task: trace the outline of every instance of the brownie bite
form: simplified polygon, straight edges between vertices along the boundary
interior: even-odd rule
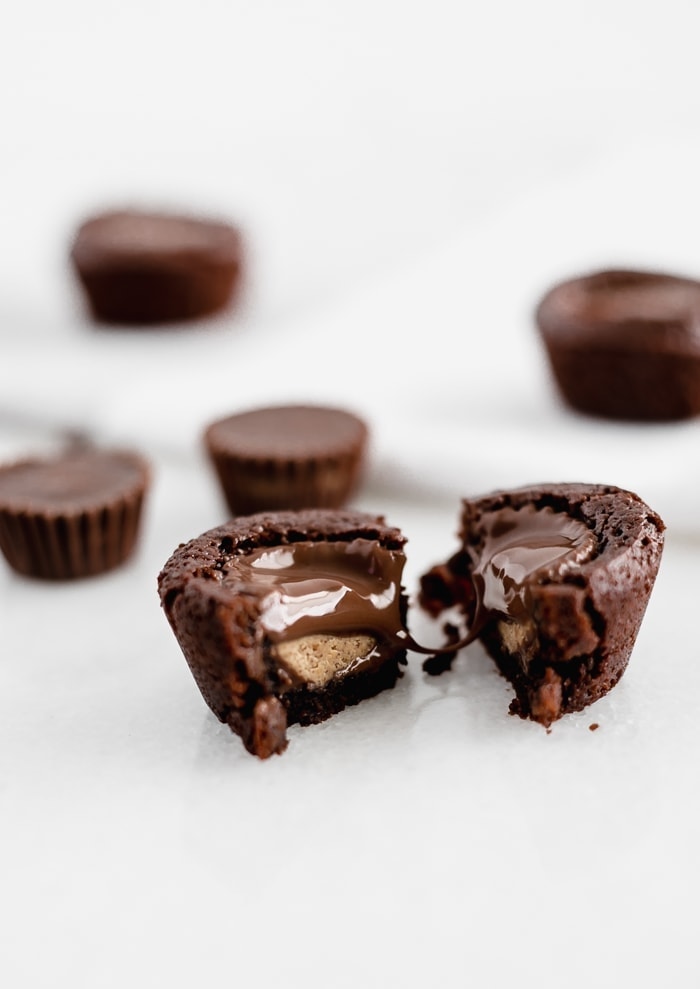
[[[0,549],[11,567],[22,575],[53,580],[64,580],[93,576],[117,567],[131,556],[138,537],[143,504],[150,482],[150,466],[142,456],[132,451],[77,447],[57,456],[24,460],[0,466]]]
[[[263,759],[286,750],[288,724],[312,725],[395,684],[406,661],[406,597],[402,583],[405,539],[399,529],[388,526],[383,518],[363,513],[332,510],[304,510],[293,512],[260,513],[235,519],[177,548],[157,578],[161,604],[199,688],[210,709],[240,737],[249,752]]]
[[[82,286],[93,317],[98,321],[117,324],[154,324],[192,320],[218,312],[231,303],[239,286],[242,267],[242,239],[238,229],[227,223],[183,215],[130,210],[105,212],[86,220],[78,229],[71,250],[71,261]]]
[[[359,485],[365,463],[369,433],[366,423],[357,415],[345,409],[315,405],[283,405],[250,409],[215,421],[205,429],[204,444],[231,515],[245,515],[263,511],[312,508],[340,508],[346,504]]]
[[[578,411],[611,419],[646,421],[680,420],[700,415],[700,282],[667,274],[629,270],[612,270],[593,273],[557,284],[545,294],[536,309],[535,320],[555,381],[563,400]]]
[[[460,547],[447,562],[435,566],[421,577],[419,604],[433,616],[449,614],[468,625],[468,639],[479,639],[515,690],[510,712],[548,726],[565,714],[584,709],[614,687],[624,673],[657,575],[664,542],[664,522],[634,493],[612,486],[577,484],[554,484],[495,492],[480,498],[462,500]]]

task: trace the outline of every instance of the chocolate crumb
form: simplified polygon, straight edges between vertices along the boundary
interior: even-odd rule
[[[455,654],[443,653],[430,656],[423,662],[422,667],[424,672],[431,676],[438,676],[451,669]]]
[[[457,651],[461,646],[461,637],[459,629],[453,624],[448,622],[442,627],[446,638],[446,644],[441,650],[430,656],[422,663],[422,670],[430,676],[438,676],[450,670],[456,657]]]

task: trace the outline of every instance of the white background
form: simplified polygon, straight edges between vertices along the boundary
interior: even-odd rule
[[[0,237],[0,445],[4,456],[48,446],[66,426],[140,446],[154,461],[154,482],[138,554],[119,572],[75,585],[46,586],[0,569],[0,972],[8,987],[110,987],[254,982],[261,986],[501,985],[508,977],[524,986],[696,985],[698,774],[696,599],[699,529],[696,517],[698,424],[642,429],[604,425],[569,415],[556,400],[531,326],[531,306],[550,280],[587,266],[642,263],[695,274],[700,267],[698,16],[695,3],[474,3],[312,2],[87,3],[70,0],[4,9],[0,34]],[[416,656],[398,688],[315,729],[292,729],[288,753],[264,764],[252,759],[204,707],[158,605],[154,579],[174,546],[222,520],[223,507],[197,442],[202,425],[212,414],[288,398],[332,399],[357,407],[372,423],[375,452],[357,505],[382,512],[409,537],[406,585],[453,549],[460,496],[503,484],[567,480],[606,481],[636,488],[670,525],[662,569],[627,675],[609,698],[545,731],[507,715],[509,692],[476,646],[441,679],[425,681]],[[119,201],[219,211],[244,226],[250,253],[245,306],[204,325],[161,333],[94,330],[65,261],[70,234],[85,212]]]

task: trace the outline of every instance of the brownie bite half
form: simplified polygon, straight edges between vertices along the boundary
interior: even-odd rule
[[[257,514],[234,519],[177,548],[157,578],[161,604],[199,688],[210,709],[240,737],[249,752],[264,759],[287,748],[286,728],[289,724],[311,725],[395,685],[406,658],[406,597],[402,583],[405,539],[399,529],[388,526],[383,517],[338,510],[306,510]]]
[[[603,418],[634,421],[667,421],[687,419],[700,414],[700,281],[661,273],[623,269],[599,271],[558,283],[545,294],[536,308],[535,322],[548,359],[552,375],[562,399],[575,410]]]
[[[479,639],[516,692],[510,712],[548,726],[565,714],[584,709],[615,686],[624,673],[656,579],[664,542],[664,521],[635,494],[613,486],[578,484],[551,484],[496,492],[476,499],[463,499],[459,537],[462,545],[446,563],[436,565],[421,577],[419,604],[434,617],[450,614],[452,621],[463,621],[469,627],[469,639]]]

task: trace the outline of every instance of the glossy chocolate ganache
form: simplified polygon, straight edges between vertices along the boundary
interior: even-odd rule
[[[251,592],[261,597],[259,624],[272,645],[280,668],[280,678],[285,687],[322,686],[332,679],[365,669],[377,668],[399,648],[434,657],[437,664],[449,663],[456,652],[476,639],[490,617],[501,614],[522,625],[529,614],[527,579],[533,572],[557,566],[559,573],[577,566],[595,550],[595,537],[584,524],[550,508],[537,510],[530,506],[519,511],[505,509],[489,518],[483,548],[471,551],[475,611],[468,631],[460,638],[439,647],[422,645],[407,631],[401,600],[401,581],[405,558],[403,552],[382,547],[375,541],[361,538],[346,542],[299,542],[289,545],[261,548],[232,558],[225,571],[223,584],[235,587],[237,593]]]
[[[432,650],[434,656],[425,661],[424,668],[428,673],[438,674],[449,668],[456,652],[477,639],[490,620],[502,618],[534,644],[535,636],[531,621],[532,603],[528,580],[538,571],[543,579],[573,571],[596,551],[596,540],[592,531],[582,522],[550,507],[537,508],[530,504],[517,510],[507,507],[484,517],[482,538],[477,545],[468,546],[464,551],[468,560],[469,582],[462,591],[468,617],[468,631],[455,640],[455,629],[451,628],[453,641],[441,649]]]
[[[292,684],[311,683],[319,687],[334,676],[342,676],[364,668],[377,667],[397,649],[409,647],[411,641],[405,629],[401,603],[401,578],[405,560],[403,552],[382,547],[373,540],[357,539],[348,542],[304,542],[261,549],[235,558],[224,580],[263,593],[259,620]]]
[[[517,622],[526,620],[531,612],[531,596],[528,592],[528,580],[537,570],[551,577],[555,571],[559,577],[575,569],[596,551],[596,541],[593,532],[581,521],[547,507],[539,509],[529,505],[519,509],[505,508],[485,518],[483,543],[479,548],[471,547],[467,550],[472,560],[472,576],[476,597],[476,611],[472,626],[477,632],[493,614],[501,614]]]

